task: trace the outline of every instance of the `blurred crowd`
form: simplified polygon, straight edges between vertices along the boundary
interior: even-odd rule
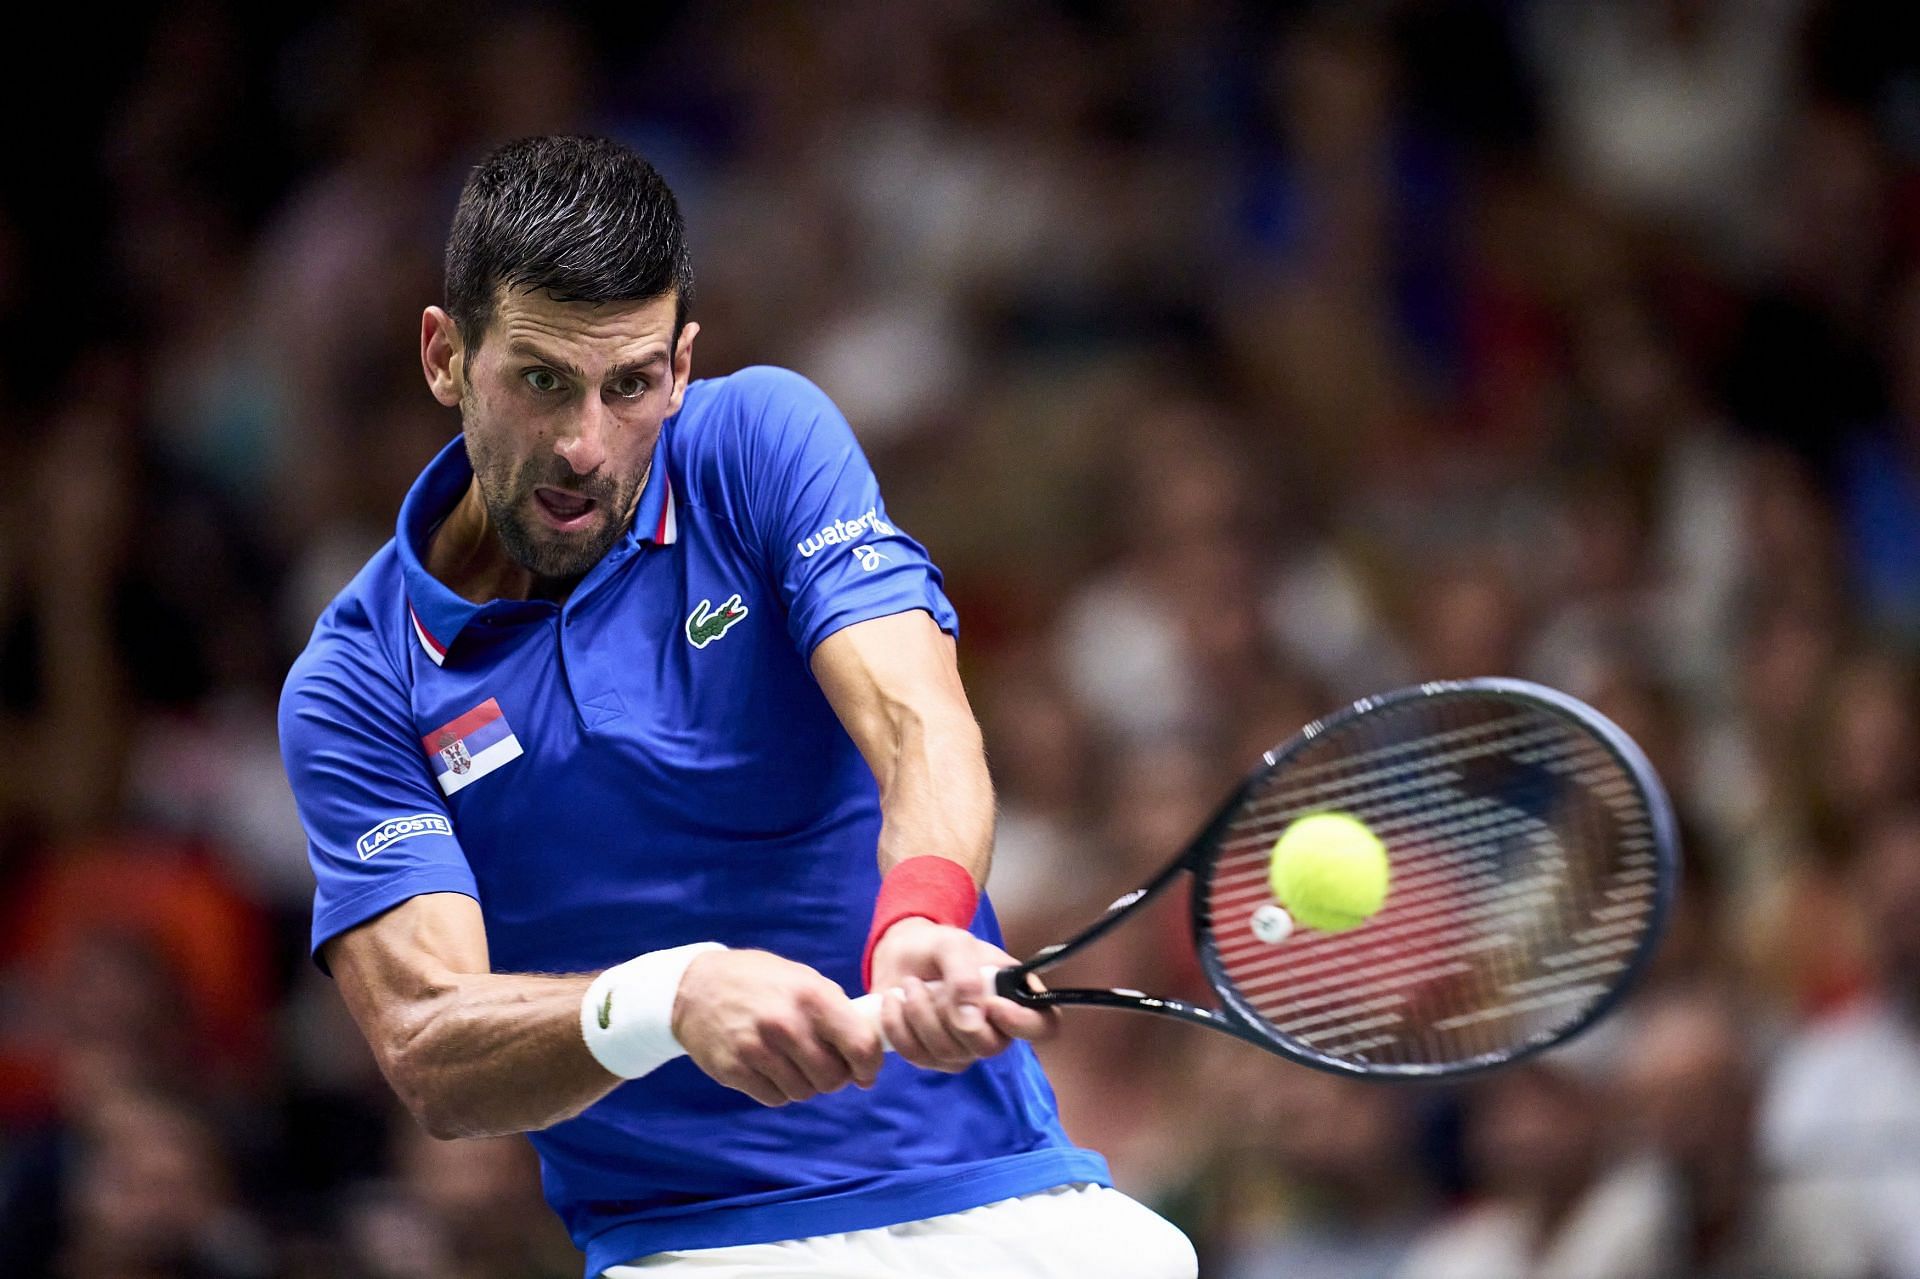
[[[1003,806],[992,889],[1016,952],[1055,938],[1165,858],[1259,751],[1351,697],[1425,677],[1519,674],[1592,700],[1640,740],[1674,792],[1686,832],[1686,891],[1653,974],[1622,1015],[1565,1050],[1461,1089],[1369,1088],[1150,1019],[1084,1013],[1044,1051],[1071,1134],[1109,1155],[1119,1184],[1190,1231],[1209,1279],[1635,1279],[1677,1275],[1920,1279],[1920,21],[1869,0],[852,1],[443,8],[420,0],[284,7],[187,2],[111,24],[70,16],[90,70],[21,120],[49,146],[15,154],[0,202],[0,962],[0,1275],[140,1279],[542,1279],[579,1272],[521,1140],[435,1143],[400,1112],[306,944],[310,881],[273,731],[278,682],[324,603],[386,538],[409,480],[457,424],[422,388],[416,335],[462,175],[491,144],[533,132],[594,131],[631,143],[666,173],[688,214],[699,282],[696,374],[775,362],[821,382],[861,433],[900,522],[944,565]],[[1192,989],[1180,901],[1148,927],[1119,930],[1078,975],[1151,989]]]

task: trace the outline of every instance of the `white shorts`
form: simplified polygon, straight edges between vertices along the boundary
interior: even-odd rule
[[[603,1271],[603,1279],[982,1279],[1196,1279],[1198,1263],[1191,1243],[1176,1227],[1141,1204],[1110,1188],[1079,1183],[916,1222],[788,1241],[659,1253]]]

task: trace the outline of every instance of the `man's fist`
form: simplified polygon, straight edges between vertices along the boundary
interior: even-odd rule
[[[761,950],[727,950],[706,952],[693,959],[682,978],[672,1012],[672,1032],[697,1065],[711,1077],[772,1107],[838,1090],[851,1081],[870,1088],[884,1059],[880,1036],[872,1021],[855,1010],[842,988],[813,969]]]
[[[912,1064],[953,1073],[1005,1049],[1013,1039],[1040,1040],[1054,1032],[1058,1018],[1052,1011],[1032,1009],[996,994],[983,977],[983,967],[1010,967],[1017,962],[1011,955],[961,929],[910,916],[889,927],[873,950],[872,989],[882,995],[882,1027],[895,1050]]]

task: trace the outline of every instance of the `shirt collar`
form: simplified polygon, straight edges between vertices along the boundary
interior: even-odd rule
[[[435,665],[444,664],[449,650],[461,632],[492,603],[475,604],[461,597],[427,570],[422,559],[433,531],[467,491],[473,474],[462,436],[456,436],[430,461],[411,486],[401,506],[396,527],[396,544],[402,568],[411,624],[421,648]],[[678,540],[677,506],[667,468],[666,431],[664,426],[654,448],[649,475],[636,506],[634,516],[624,536],[634,546],[650,543],[665,546]]]
[[[647,543],[663,546],[673,544],[678,537],[678,522],[677,503],[670,477],[667,456],[667,438],[673,419],[669,418],[662,428],[654,446],[647,480],[637,502],[633,518],[626,533],[627,540],[636,545]]]

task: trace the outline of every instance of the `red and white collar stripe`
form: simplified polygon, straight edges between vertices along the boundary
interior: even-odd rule
[[[670,479],[663,471],[662,479],[666,489],[662,511],[652,539],[658,546],[671,544],[677,539],[677,512],[675,498]]]
[[[410,605],[409,612],[413,628],[422,648],[437,667],[443,665],[446,657],[446,647],[437,641],[424,626]]]

